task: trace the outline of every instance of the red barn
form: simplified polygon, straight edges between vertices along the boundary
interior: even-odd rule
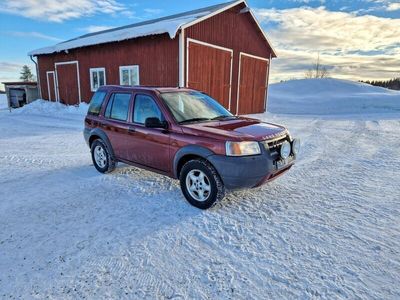
[[[99,86],[107,84],[167,86],[182,86],[200,90],[210,95],[236,114],[243,114],[265,112],[268,81],[271,59],[277,55],[259,24],[245,1],[239,0],[179,14],[85,35],[48,47],[32,51],[29,55],[37,57],[38,67],[38,77],[42,98],[52,101],[59,101],[66,104],[75,105],[81,102],[89,102],[93,93]]]

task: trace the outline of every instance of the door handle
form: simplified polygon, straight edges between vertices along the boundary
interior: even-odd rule
[[[128,127],[128,131],[129,133],[133,133],[137,130],[133,127]]]

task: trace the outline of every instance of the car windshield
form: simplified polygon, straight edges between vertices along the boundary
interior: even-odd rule
[[[231,113],[215,100],[209,96],[200,92],[190,91],[183,91],[181,92],[170,92],[161,94],[161,97],[169,108],[177,122],[179,123],[202,122],[200,121],[219,120],[236,118]]]

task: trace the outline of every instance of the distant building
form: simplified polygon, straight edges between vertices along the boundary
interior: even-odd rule
[[[39,98],[38,91],[38,87],[37,82],[2,82],[5,87],[5,93],[7,94],[8,106],[12,108],[17,108],[29,103]]]
[[[42,98],[72,105],[90,101],[93,94],[99,86],[107,84],[166,86],[180,86],[201,90],[212,96],[234,113],[241,114],[265,112],[270,64],[276,53],[245,1],[241,0],[226,3],[153,20],[81,36],[53,46],[32,51],[29,55],[37,57]]]

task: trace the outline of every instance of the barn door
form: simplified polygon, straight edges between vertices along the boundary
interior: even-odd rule
[[[239,78],[237,108],[237,114],[244,114],[261,113],[265,111],[265,107],[267,83],[268,65],[269,63],[267,59],[242,53],[240,55]]]
[[[232,50],[190,39],[188,39],[187,62],[187,87],[205,92],[218,101],[226,108],[230,110],[231,90],[232,66]]]
[[[63,62],[55,64],[56,78],[57,84],[56,84],[58,99],[61,103],[68,105],[78,105],[81,101],[80,89],[79,74],[78,62],[75,61],[71,62]]]
[[[56,88],[55,79],[55,75],[54,71],[48,71],[47,73],[46,71],[47,82],[48,100],[52,101],[56,101],[57,100],[56,95]]]

